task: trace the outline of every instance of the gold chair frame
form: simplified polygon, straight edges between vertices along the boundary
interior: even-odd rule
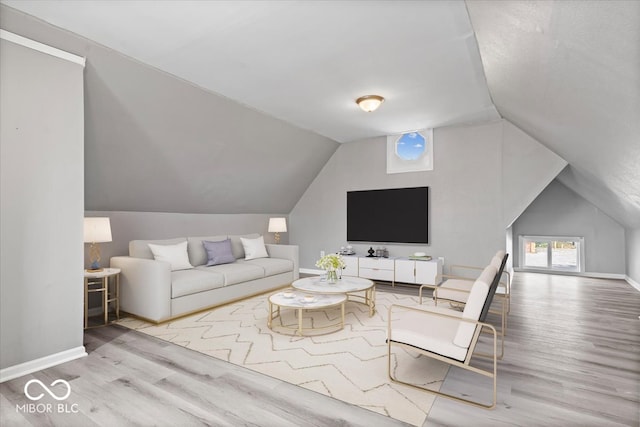
[[[388,377],[393,382],[409,386],[413,388],[432,393],[436,395],[485,409],[492,409],[496,406],[497,400],[497,333],[495,328],[490,324],[447,314],[406,306],[393,304],[389,307],[388,316],[388,333],[387,337],[388,351],[387,357],[388,359]],[[392,375],[391,360],[392,351],[391,348],[394,345],[416,351],[423,355],[449,364],[487,377],[492,378],[493,387],[492,394],[492,404],[487,404],[434,390],[397,379]],[[418,348],[409,344],[393,341],[392,330],[392,311],[395,306],[404,310],[415,311],[434,316],[449,318],[478,325],[475,331],[467,352],[466,358],[462,362],[427,350]],[[493,337],[493,354],[475,353],[476,356],[491,358],[493,369],[490,371],[485,370],[469,365],[481,332],[484,328],[488,328]]]

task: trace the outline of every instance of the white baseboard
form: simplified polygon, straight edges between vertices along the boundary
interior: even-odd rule
[[[75,348],[74,348],[57,353],[13,366],[8,367],[0,370],[0,383],[16,378],[57,365],[83,357],[87,356],[87,354],[84,346],[80,346]]]
[[[625,276],[625,280],[633,287],[637,290],[640,291],[640,283],[638,282],[637,282],[628,276]]]
[[[612,279],[625,280],[626,276],[624,274],[610,273],[584,272],[586,273],[581,273],[578,275],[588,277],[599,278]]]
[[[573,272],[555,271],[543,269],[526,269],[519,267],[515,267],[513,270],[516,272],[523,272],[536,273],[556,275],[562,275],[575,276],[607,279],[626,280],[627,276],[623,274],[615,273],[609,273],[587,272]]]

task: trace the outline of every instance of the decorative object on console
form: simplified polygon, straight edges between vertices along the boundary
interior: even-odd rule
[[[371,246],[368,251],[369,254],[368,257],[374,257],[375,250],[374,250]]]
[[[376,110],[384,101],[384,97],[377,95],[367,95],[361,97],[356,100],[356,102],[364,112],[372,112]]]
[[[432,258],[433,257],[429,256],[424,252],[415,252],[415,253],[407,258],[414,260],[419,260],[430,261]]]
[[[340,249],[340,255],[354,255],[355,253],[352,246],[350,245],[349,245],[345,247],[343,245]]]
[[[96,272],[103,271],[99,264],[101,256],[100,255],[100,249],[98,243],[111,242],[112,238],[110,223],[110,219],[107,217],[91,217],[87,218],[84,218],[84,243],[90,243],[89,255],[91,266],[87,271],[92,272]]]
[[[331,253],[333,254],[328,254],[320,258],[316,263],[315,266],[321,268],[327,272],[327,283],[336,283],[338,279],[337,270],[339,269],[343,269],[346,265],[340,254],[335,254]]]
[[[268,232],[272,232],[276,234],[274,234],[275,243],[278,244],[280,243],[280,235],[279,233],[283,232],[287,232],[286,218],[282,217],[269,218]]]
[[[378,247],[375,251],[375,256],[378,257],[388,258],[389,257],[389,253],[386,247]]]

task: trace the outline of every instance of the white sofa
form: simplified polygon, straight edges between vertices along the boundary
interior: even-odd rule
[[[240,238],[257,238],[259,234],[242,235],[233,235],[177,238],[166,240],[134,240],[129,243],[129,256],[117,256],[110,259],[110,266],[121,269],[120,306],[123,311],[152,322],[158,323],[191,313],[282,287],[299,278],[299,261],[298,246],[265,244],[269,258],[245,260],[245,253]],[[171,263],[155,260],[148,244],[173,245],[184,241],[188,242],[187,248],[189,260],[193,268],[185,270],[171,271]],[[231,240],[232,252],[237,261],[231,263],[207,267],[207,253],[203,246],[203,241],[221,241],[227,238]]]

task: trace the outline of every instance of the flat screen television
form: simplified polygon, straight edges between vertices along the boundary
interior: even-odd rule
[[[410,243],[429,244],[429,187],[415,187],[413,188],[405,188],[357,191],[347,191],[347,240],[353,242]]]

